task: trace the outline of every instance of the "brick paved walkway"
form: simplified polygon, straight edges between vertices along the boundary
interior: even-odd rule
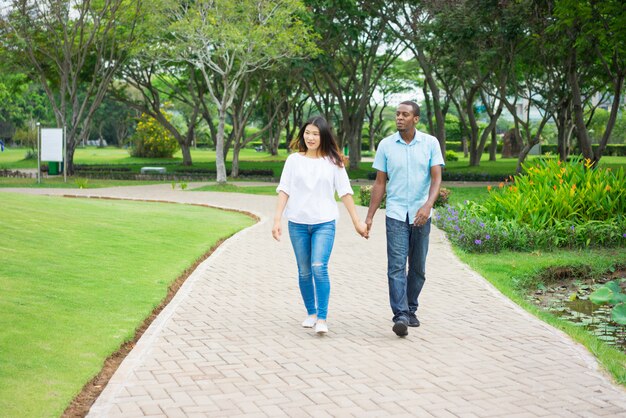
[[[299,325],[305,314],[297,287],[295,262],[287,235],[280,244],[273,241],[270,234],[275,198],[264,196],[173,191],[169,185],[70,191],[75,194],[202,203],[251,211],[262,217],[259,223],[228,240],[192,274],[178,294],[149,328],[91,409],[89,417],[118,417],[325,416],[508,417],[567,417],[626,416],[626,391],[612,384],[584,348],[511,303],[453,255],[441,231],[433,229],[420,317],[423,324],[403,340],[392,333],[387,296],[384,215],[378,212],[370,241],[363,240],[353,230],[347,214],[343,208],[331,261],[331,294],[328,336],[320,337]],[[60,193],[64,191],[28,189],[25,193]]]

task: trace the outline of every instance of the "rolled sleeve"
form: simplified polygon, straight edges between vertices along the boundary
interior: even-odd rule
[[[385,150],[385,146],[386,140],[381,141],[377,150],[376,151],[374,162],[372,166],[374,169],[387,173],[387,162]]]
[[[334,177],[334,186],[337,193],[340,197],[344,196],[347,194],[353,194],[353,190],[350,184],[350,181],[346,171],[345,167],[338,167],[334,166],[336,167]]]
[[[432,145],[431,152],[431,167],[434,166],[440,165],[441,166],[445,166],[445,162],[441,152],[441,149],[438,141],[434,141]]]
[[[281,176],[279,184],[276,189],[277,194],[282,191],[288,195],[292,194],[291,193],[292,173],[292,159],[288,158],[285,163]]]

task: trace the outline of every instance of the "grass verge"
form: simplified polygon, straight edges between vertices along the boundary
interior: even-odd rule
[[[2,259],[0,266],[0,364],[0,410],[3,416],[19,417],[59,416],[87,381],[99,372],[105,359],[133,336],[136,329],[166,295],[169,285],[218,241],[253,223],[253,219],[241,214],[194,206],[155,203],[31,196],[2,193],[3,216],[0,222],[0,252]]]
[[[66,188],[70,189],[89,188],[99,188],[125,186],[157,184],[162,183],[170,183],[172,182],[141,180],[117,180],[95,179],[89,179],[78,177],[69,177],[66,183],[62,176],[44,178],[41,183],[37,183],[37,178],[16,178],[0,177],[0,188],[20,188],[24,187],[33,188]]]

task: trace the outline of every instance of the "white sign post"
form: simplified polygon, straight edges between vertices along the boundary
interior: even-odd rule
[[[64,181],[67,182],[66,174],[65,153],[66,155],[65,128],[40,128],[40,132],[39,137],[40,139],[38,167],[40,167],[40,162],[42,161],[63,163]],[[40,182],[40,176],[38,172],[38,182]]]

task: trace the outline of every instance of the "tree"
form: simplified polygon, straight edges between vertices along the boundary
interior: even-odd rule
[[[327,1],[307,0],[315,19],[315,27],[320,36],[318,44],[323,53],[314,60],[308,71],[303,74],[303,80],[309,94],[321,109],[320,99],[326,92],[331,93],[338,108],[339,142],[349,144],[350,168],[357,168],[361,155],[361,134],[368,105],[381,78],[388,67],[404,51],[389,24],[388,17],[383,11],[385,2],[381,0],[333,0]]]
[[[198,75],[193,67],[187,63],[165,65],[156,61],[148,54],[140,53],[124,65],[119,72],[125,83],[113,86],[111,90],[117,100],[121,101],[143,113],[148,114],[170,132],[179,144],[183,158],[183,165],[192,166],[191,146],[195,137],[195,131],[201,116],[201,101],[199,92],[205,89],[202,81],[198,79]],[[187,107],[185,128],[181,128],[172,122],[165,112],[164,104],[177,102],[180,107]],[[140,98],[135,98],[132,93],[139,92]]]
[[[438,139],[442,153],[445,158],[446,144],[445,117],[447,110],[449,99],[442,103],[443,94],[438,79],[438,75],[443,73],[435,71],[440,67],[441,54],[433,53],[433,27],[429,24],[434,18],[433,11],[436,10],[432,1],[415,1],[409,2],[399,0],[389,3],[385,13],[388,15],[393,28],[401,35],[402,41],[407,48],[413,55],[420,67],[424,78],[423,90],[427,106],[425,119],[430,132]]]
[[[376,89],[376,94],[377,98],[372,97],[367,107],[365,114],[368,125],[367,133],[369,142],[369,148],[372,153],[375,149],[376,138],[381,139],[381,135],[385,130],[386,121],[383,115],[389,104],[389,100],[392,95],[412,91],[418,88],[421,76],[419,69],[414,61],[404,61],[398,57],[387,69],[380,79]]]
[[[590,159],[594,165],[599,161],[606,147],[617,118],[626,76],[626,11],[622,0],[608,0],[583,2],[571,0],[555,0],[553,29],[566,39],[570,45],[567,63],[567,74],[572,96],[572,112],[580,147],[584,157]],[[602,86],[612,94],[611,111],[604,130],[604,134],[596,151],[593,151],[588,130],[588,121],[585,117],[585,106],[582,90],[584,86],[588,88],[598,82],[599,78]]]
[[[13,59],[25,69],[32,69],[29,75],[40,82],[52,106],[58,127],[66,126],[67,146],[67,169],[70,175],[73,171],[73,158],[75,147],[89,135],[92,118],[116,72],[136,38],[135,26],[140,14],[142,4],[140,0],[78,0],[70,2],[58,0],[11,0],[7,15],[2,17],[0,24]]]
[[[437,54],[439,66],[434,69],[451,100],[457,109],[464,130],[470,134],[470,166],[478,166],[487,141],[496,125],[505,104],[497,97],[507,84],[516,55],[525,38],[524,21],[519,12],[525,7],[524,2],[503,2],[495,0],[483,0],[477,1],[458,0],[443,3],[429,2],[429,9],[433,17],[432,25],[431,54]],[[482,132],[477,115],[477,106],[484,107],[488,117],[487,123]]]
[[[207,87],[209,97],[218,108],[218,123],[216,143],[216,155],[217,183],[226,183],[226,176],[224,152],[225,120],[228,111],[232,105],[242,81],[252,73],[258,70],[269,67],[278,61],[298,56],[305,56],[315,49],[311,41],[311,30],[303,21],[300,16],[306,12],[300,0],[243,0],[235,2],[228,0],[199,0],[194,2],[168,2],[166,8],[162,13],[169,18],[169,29],[174,42],[167,44],[166,58],[187,62],[200,71]]]

